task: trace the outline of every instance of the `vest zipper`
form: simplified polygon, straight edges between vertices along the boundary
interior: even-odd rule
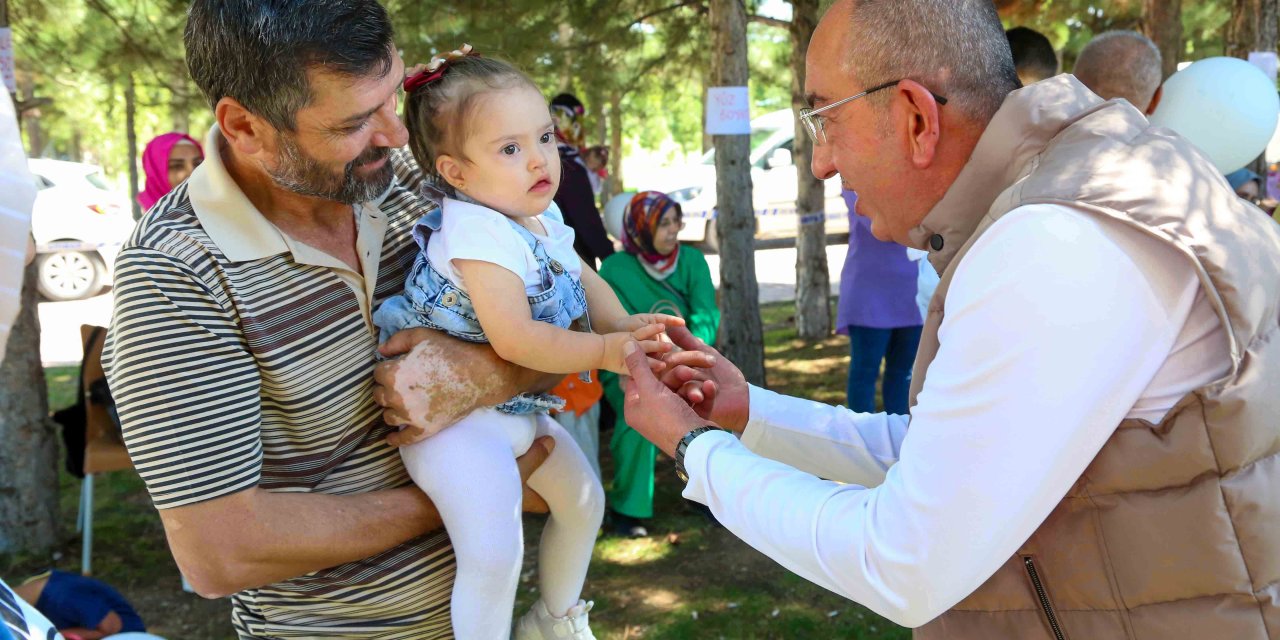
[[[1062,631],[1051,603],[1048,598],[1047,593],[1042,584],[1032,559],[1029,555],[1023,558],[1028,573],[1031,580],[1041,607],[1044,612],[1056,640],[1065,640],[1065,636]]]

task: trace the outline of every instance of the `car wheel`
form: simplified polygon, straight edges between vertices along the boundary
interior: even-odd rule
[[[96,254],[76,251],[60,251],[40,255],[38,261],[37,286],[39,293],[49,300],[56,301],[79,300],[97,295],[102,289],[102,280],[104,268],[101,260]]]
[[[706,223],[706,230],[701,245],[703,249],[710,253],[719,254],[720,246],[718,235],[716,219],[711,217]]]

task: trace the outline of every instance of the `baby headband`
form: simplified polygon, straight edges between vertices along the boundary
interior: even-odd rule
[[[480,54],[474,53],[471,45],[465,43],[462,47],[440,56],[434,56],[428,64],[414,67],[404,81],[403,87],[406,92],[411,92],[441,79],[447,71],[451,62],[469,56],[479,56]]]

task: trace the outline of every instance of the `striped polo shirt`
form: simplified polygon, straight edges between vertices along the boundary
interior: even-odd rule
[[[283,234],[253,206],[228,173],[218,151],[226,145],[215,126],[204,148],[211,152],[189,180],[158,202],[144,217],[116,261],[114,316],[103,357],[129,453],[158,510],[201,502],[254,487],[270,491],[353,494],[411,485],[397,450],[383,441],[389,430],[371,396],[377,337],[369,316],[381,301],[400,291],[417,251],[410,228],[433,205],[416,195],[422,175],[406,151],[392,153],[397,179],[380,199],[353,207],[362,275],[335,258]],[[449,607],[455,560],[446,535],[437,531],[363,560],[233,595],[232,622],[241,638],[360,637],[397,638],[450,638]]]

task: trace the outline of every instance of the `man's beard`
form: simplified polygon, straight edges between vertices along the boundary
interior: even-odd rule
[[[371,175],[362,178],[355,173],[356,168],[389,157],[390,149],[383,147],[370,147],[345,166],[341,175],[335,175],[330,169],[302,150],[290,135],[281,133],[279,137],[279,155],[276,168],[267,170],[271,177],[279,186],[301,195],[331,200],[347,204],[355,204],[372,200],[382,194],[391,183],[393,176],[392,164],[388,162]]]

